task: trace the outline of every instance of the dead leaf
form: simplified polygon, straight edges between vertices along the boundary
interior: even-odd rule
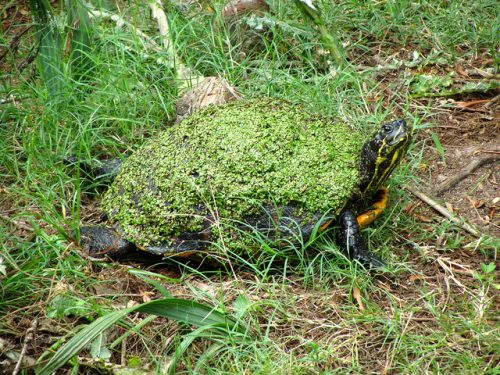
[[[263,0],[232,0],[225,6],[222,12],[222,17],[225,18],[236,16],[249,13],[254,13],[259,15],[269,11],[269,5]]]
[[[391,291],[392,290],[390,285],[380,280],[377,281],[378,286],[379,286],[387,291]]]
[[[358,287],[354,287],[353,290],[353,296],[356,300],[359,306],[359,309],[363,311],[365,308],[362,301],[360,289]]]
[[[456,67],[456,71],[461,75],[465,77],[468,77],[468,74],[466,70],[459,64],[457,64]]]
[[[468,108],[473,107],[478,105],[488,103],[492,101],[488,99],[484,99],[486,100],[476,100],[464,102],[462,101],[456,102],[457,106],[461,107],[462,108]]]
[[[483,207],[485,203],[483,201],[466,196],[466,197],[474,208],[479,208]]]
[[[448,210],[453,213],[454,213],[454,209],[451,203],[447,202],[445,202],[445,205]]]
[[[139,303],[133,300],[128,300],[126,303],[126,308],[129,308],[137,305]]]
[[[180,98],[176,106],[178,118],[177,122],[199,110],[210,105],[218,105],[227,103],[231,101],[241,99],[241,94],[224,79],[220,77],[206,77],[203,81],[189,91]]]
[[[437,246],[443,246],[446,241],[445,237],[444,237],[441,235],[440,234],[437,238],[436,242]]]
[[[415,214],[415,217],[420,221],[426,223],[431,223],[433,220],[433,218],[431,217],[419,214]]]
[[[498,182],[496,178],[495,174],[490,174],[492,175],[488,178],[488,182],[493,185],[498,185]]]
[[[407,214],[411,214],[413,212],[417,205],[412,203],[408,204],[404,209],[405,213]]]
[[[410,275],[408,279],[409,279],[409,281],[413,282],[417,280],[425,280],[427,277],[423,275],[413,274],[415,275]]]
[[[155,295],[155,293],[150,291],[142,291],[141,293],[143,302],[146,303],[151,301],[153,296]]]

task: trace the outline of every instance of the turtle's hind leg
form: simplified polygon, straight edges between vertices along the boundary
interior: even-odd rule
[[[80,229],[80,244],[84,249],[88,251],[90,256],[95,257],[101,257],[108,256],[112,258],[118,258],[130,253],[132,251],[136,249],[136,246],[130,242],[123,239],[118,232],[111,228],[103,226],[82,226]]]

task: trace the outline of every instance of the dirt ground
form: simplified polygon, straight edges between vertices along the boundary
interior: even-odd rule
[[[497,97],[473,107],[462,109],[451,109],[438,115],[434,123],[435,127],[419,135],[428,139],[427,146],[423,157],[424,162],[419,175],[427,185],[424,191],[434,197],[447,208],[459,217],[474,225],[481,232],[496,236],[500,234],[500,218],[499,214],[500,194],[499,186],[500,180],[500,123],[499,98]],[[440,186],[451,178],[463,174],[463,179],[441,192],[437,191]],[[444,157],[429,136],[431,132],[435,133],[439,139],[444,151]],[[465,169],[478,160],[486,161],[470,174],[464,174]],[[429,219],[423,212],[420,218],[424,222]],[[467,102],[474,102],[471,98]]]
[[[433,99],[432,103],[422,98],[422,105],[432,107],[434,115],[428,122],[433,126],[420,132],[418,142],[426,141],[418,174],[423,184],[417,189],[436,200],[447,209],[474,226],[480,233],[500,237],[500,95],[498,90],[487,95]],[[483,254],[463,249],[442,254],[433,245],[445,246],[444,239],[437,238],[427,249],[428,260],[415,253],[410,253],[409,260],[420,273],[396,280],[381,276],[375,282],[380,288],[389,292],[403,305],[412,303],[421,297],[414,286],[424,283],[440,297],[439,308],[458,305],[464,293],[473,293],[476,289],[471,271],[480,269],[480,264],[489,262]],[[325,321],[325,316],[337,316],[339,307],[351,298],[348,292],[336,289],[326,300],[323,292],[304,288],[299,281],[295,283],[292,276],[286,293],[272,295],[285,306],[301,306],[301,311],[285,311],[283,318],[288,321],[269,334],[289,350],[300,347],[306,339],[321,341],[326,339],[318,329]],[[150,284],[143,282],[128,272],[130,266],[147,267],[130,262],[108,269],[92,263],[83,272],[104,281],[93,289],[96,297],[117,296],[117,307],[125,298],[140,303],[161,297]],[[228,305],[241,293],[250,293],[254,299],[265,299],[269,291],[263,282],[260,291],[254,291],[252,287],[255,275],[239,271],[237,275],[230,275],[209,280],[189,275],[185,283],[172,286],[171,291],[175,297],[192,297],[190,285],[209,294],[224,293]],[[46,318],[40,321],[33,345],[27,349],[32,361],[57,339],[71,331],[78,322],[72,321],[65,323]],[[32,324],[27,318],[19,319],[15,311],[5,318],[11,320],[7,325],[14,329],[8,340],[0,339],[0,349],[21,351],[23,337]],[[407,214],[412,215],[431,231],[435,230],[435,223],[446,219],[415,196],[407,208]],[[384,370],[384,358],[378,358],[384,338],[383,334],[375,337],[368,331],[358,335],[364,346],[374,350],[367,350],[374,368],[381,374]],[[418,302],[422,309],[413,318],[411,326],[425,334],[436,322],[434,317],[426,315],[425,299]],[[470,164],[484,158],[490,159],[449,189],[436,194],[436,188],[453,177],[463,173]],[[148,327],[148,333],[172,337],[177,329],[177,324],[160,319]],[[83,197],[82,222],[98,221],[100,214],[97,201]],[[0,213],[8,217],[18,212],[18,208],[10,205],[9,190],[0,186]],[[13,222],[16,234],[29,240],[35,238],[29,222],[20,219]],[[2,15],[4,26],[16,17],[28,24],[30,20],[29,12],[12,13],[19,8],[11,7]],[[377,304],[387,310],[387,317],[393,313],[385,295],[381,293],[371,296]],[[151,269],[173,278],[181,277],[182,271],[173,268]],[[25,315],[37,316],[43,306],[33,304]],[[117,328],[110,340],[125,332],[123,328]],[[130,339],[129,348],[134,353],[135,339]],[[432,138],[433,133],[438,137],[442,151]],[[339,342],[339,356],[344,352]],[[287,304],[287,299],[296,298],[291,304]],[[9,68],[4,61],[1,70]],[[29,65],[28,58],[22,64]],[[484,355],[489,357],[486,347]],[[61,284],[58,288],[69,287]]]

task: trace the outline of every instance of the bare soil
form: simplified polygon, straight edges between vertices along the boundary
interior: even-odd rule
[[[420,135],[421,139],[427,138],[427,146],[425,150],[423,167],[420,172],[420,176],[427,185],[427,191],[432,195],[436,187],[451,177],[460,174],[464,168],[477,159],[500,154],[500,106],[497,97],[485,103],[464,110],[456,107],[449,109],[437,116],[434,122],[435,126]],[[481,166],[454,186],[435,197],[454,213],[475,226],[482,232],[498,237],[500,233],[500,218],[499,214],[500,194],[499,186],[500,180],[500,162],[497,160]],[[444,157],[430,138],[431,131],[437,135],[444,151]],[[424,212],[422,218],[424,222],[427,218]],[[475,100],[470,98],[466,101],[471,102]]]

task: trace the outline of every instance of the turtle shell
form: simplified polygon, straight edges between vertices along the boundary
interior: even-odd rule
[[[337,214],[358,189],[360,156],[365,137],[354,135],[352,128],[329,117],[309,113],[303,106],[276,99],[239,101],[220,106],[211,106],[168,128],[139,148],[124,164],[120,173],[104,196],[103,207],[111,221],[121,229],[124,238],[143,248],[169,247],[176,251],[186,251],[195,247],[216,250],[220,244],[237,247],[242,244],[241,227],[268,234],[276,233],[307,236],[320,218]]]

